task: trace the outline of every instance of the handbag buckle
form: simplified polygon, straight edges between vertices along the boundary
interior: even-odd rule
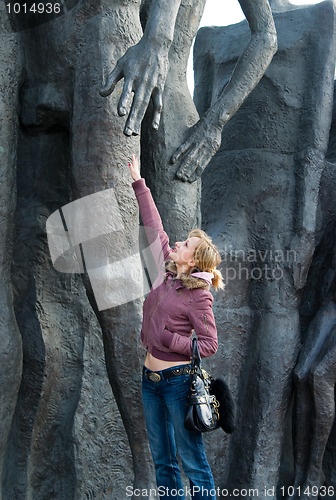
[[[149,372],[151,373],[147,373],[147,378],[153,382],[156,383],[160,382],[161,378],[161,375],[155,372]]]

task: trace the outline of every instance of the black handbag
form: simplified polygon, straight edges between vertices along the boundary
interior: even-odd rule
[[[206,432],[222,427],[225,432],[230,433],[234,431],[234,403],[229,389],[224,380],[220,379],[214,380],[205,370],[201,368],[201,360],[197,343],[197,339],[193,339],[193,346],[190,375],[190,384],[184,423],[186,429],[191,431]]]

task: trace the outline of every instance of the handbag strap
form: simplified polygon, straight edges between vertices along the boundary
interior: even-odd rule
[[[195,337],[192,341],[192,350],[191,369],[192,371],[197,369],[201,367],[201,359],[197,342],[197,340]]]

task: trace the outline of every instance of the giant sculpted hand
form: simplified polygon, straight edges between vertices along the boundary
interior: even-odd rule
[[[268,67],[277,48],[277,36],[270,6],[268,0],[238,0],[248,22],[251,33],[250,41],[246,48],[240,56],[235,67],[228,84],[216,95],[212,96],[212,105],[198,123],[191,128],[186,139],[180,147],[176,150],[171,159],[173,163],[180,162],[176,175],[182,180],[192,182],[200,176],[212,157],[220,146],[222,129],[258,83]]]
[[[120,116],[125,116],[128,112],[128,116],[124,130],[124,134],[128,136],[139,134],[142,120],[152,97],[154,107],[154,113],[152,123],[153,128],[158,129],[162,107],[162,96],[169,66],[168,57],[169,49],[173,39],[175,23],[178,10],[180,6],[181,0],[150,0],[150,6],[143,37],[137,44],[129,48],[126,52],[118,61],[116,66],[110,74],[105,86],[100,93],[104,98],[112,93],[118,81],[124,78],[124,84],[122,94],[118,104],[118,112]]]
[[[193,182],[200,177],[203,171],[213,156],[219,148],[221,141],[222,127],[214,122],[207,113],[203,118],[198,121],[194,126],[189,129],[186,140],[183,143],[175,152],[170,161],[179,164],[176,174],[177,178],[183,181]]]
[[[154,129],[158,128],[160,120],[160,116],[162,108],[162,96],[168,69],[168,50],[166,46],[153,47],[153,41],[143,37],[138,44],[129,48],[125,54],[118,60],[117,64],[109,76],[105,86],[101,91],[101,95],[105,97],[112,93],[118,81],[124,78],[123,90],[118,105],[118,114],[122,116],[126,115],[129,109],[128,116],[124,130],[124,134],[128,136],[134,135],[138,135],[140,131],[140,127],[151,97],[154,105],[154,111],[152,125]]]

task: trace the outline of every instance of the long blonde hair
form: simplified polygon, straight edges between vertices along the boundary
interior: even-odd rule
[[[197,247],[194,254],[194,259],[197,265],[199,271],[211,272],[214,274],[214,278],[212,280],[212,285],[214,286],[215,290],[224,288],[223,278],[221,272],[216,267],[221,263],[221,257],[216,247],[212,242],[211,237],[206,234],[203,230],[199,229],[195,229],[189,232],[188,237],[197,237],[202,240]]]

